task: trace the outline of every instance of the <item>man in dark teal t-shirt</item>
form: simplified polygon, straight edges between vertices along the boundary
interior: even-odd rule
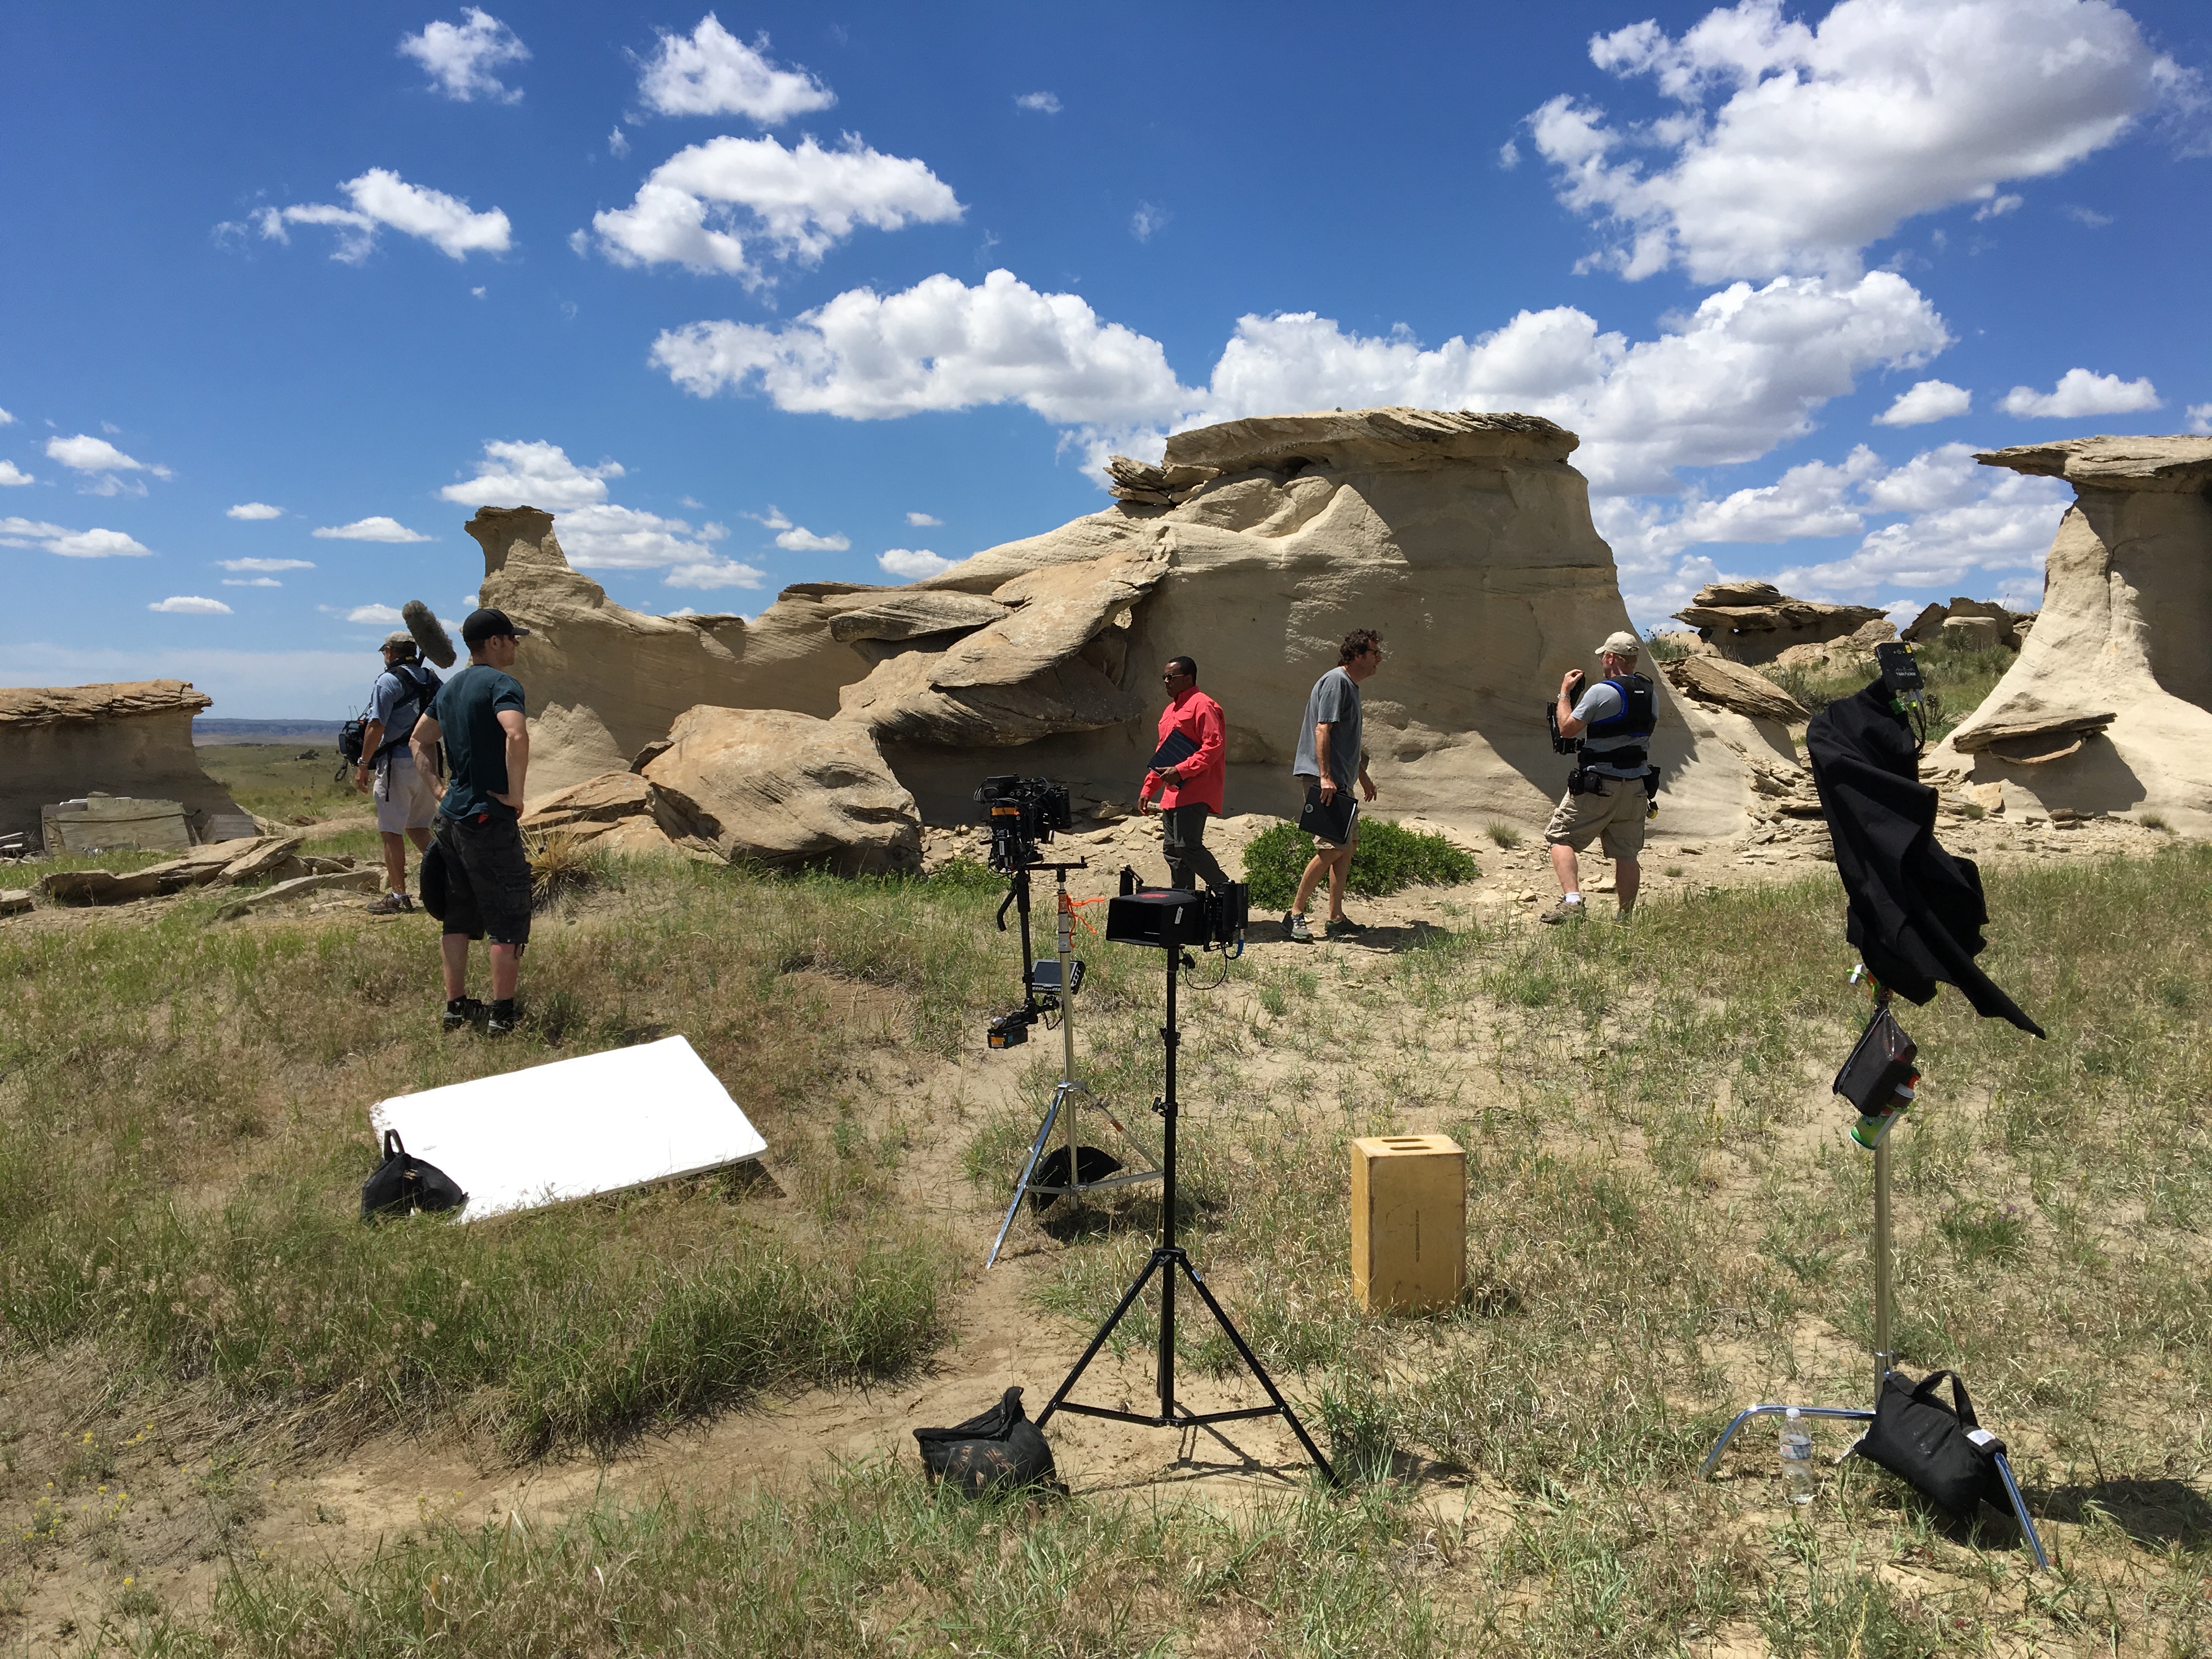
[[[482,1015],[489,1035],[504,1035],[516,1026],[515,999],[520,959],[529,936],[532,895],[532,872],[519,827],[529,751],[523,687],[507,673],[528,631],[516,628],[501,611],[479,608],[465,621],[461,633],[471,653],[469,665],[446,683],[414,728],[410,744],[425,775],[432,775],[441,739],[448,768],[448,784],[439,810],[436,838],[444,864],[447,891],[441,948],[446,994],[445,1030],[455,1030]],[[474,938],[489,938],[493,998],[489,1007],[465,994],[468,947]]]

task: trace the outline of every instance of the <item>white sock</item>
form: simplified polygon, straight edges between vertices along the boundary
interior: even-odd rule
[[[1578,891],[1566,894],[1563,896],[1563,902],[1572,905],[1579,905],[1583,902],[1582,895]]]

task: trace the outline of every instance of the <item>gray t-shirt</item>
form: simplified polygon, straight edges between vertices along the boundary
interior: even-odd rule
[[[1362,712],[1359,689],[1341,665],[1321,676],[1311,691],[1298,737],[1293,775],[1317,779],[1320,775],[1315,732],[1317,724],[1329,724],[1330,771],[1336,786],[1349,792],[1357,781],[1362,755]]]
[[[420,664],[406,664],[380,674],[372,689],[370,708],[372,717],[384,726],[382,756],[411,763],[405,744],[417,718],[427,710],[437,690],[437,677]]]
[[[1627,767],[1608,765],[1603,757],[1609,751],[1625,749],[1647,749],[1651,738],[1647,735],[1620,735],[1608,739],[1584,739],[1581,763],[1607,776],[1626,779],[1641,779],[1649,769],[1648,762]],[[1574,718],[1587,725],[1613,718],[1621,714],[1625,702],[1619,688],[1601,680],[1590,688],[1571,711]]]

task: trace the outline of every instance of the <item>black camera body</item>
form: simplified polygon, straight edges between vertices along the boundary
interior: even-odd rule
[[[1249,918],[1249,888],[1242,883],[1199,891],[1140,886],[1133,871],[1124,868],[1120,895],[1109,900],[1105,937],[1109,940],[1171,951],[1188,948],[1233,950],[1240,945]]]
[[[1040,848],[1052,840],[1054,833],[1072,828],[1072,805],[1066,787],[1045,779],[1007,775],[986,778],[973,799],[987,808],[991,836],[988,863],[995,872],[1010,872],[1030,867],[1041,861]]]
[[[1583,748],[1583,738],[1565,737],[1560,731],[1557,712],[1558,698],[1546,703],[1546,715],[1553,751],[1562,755],[1577,755]],[[1577,690],[1584,678],[1577,672],[1575,677]]]

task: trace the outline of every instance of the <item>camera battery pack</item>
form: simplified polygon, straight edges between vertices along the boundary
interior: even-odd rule
[[[1833,1080],[1832,1091],[1867,1116],[1879,1115],[1890,1109],[1899,1097],[1910,1101],[1911,1083],[1917,1077],[1917,1046],[1885,1006],[1867,1027]]]

